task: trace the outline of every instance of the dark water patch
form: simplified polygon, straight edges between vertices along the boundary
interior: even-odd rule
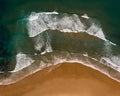
[[[34,49],[32,43],[32,42],[28,36],[26,28],[26,22],[25,22],[21,20],[19,20],[16,24],[16,30],[14,34],[13,33],[14,38],[13,36],[14,42],[13,40],[14,44],[14,48],[15,47],[18,54],[18,52],[22,52],[28,54],[34,53],[33,52],[32,48],[33,49]],[[31,50],[29,50],[30,47]]]
[[[12,67],[8,67],[10,66],[9,62],[11,61],[11,58],[13,54],[13,44],[11,42],[12,36],[9,31],[7,27],[5,25],[1,24],[0,25],[0,71],[4,71],[13,70],[13,68]]]

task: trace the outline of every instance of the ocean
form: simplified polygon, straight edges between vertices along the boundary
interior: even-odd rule
[[[120,14],[119,9],[119,2],[110,0],[10,0],[12,1],[6,0],[1,0],[0,3],[0,75],[1,79],[0,80],[0,84],[10,84],[11,82],[15,82],[19,80],[44,68],[58,64],[64,62],[74,62],[81,63],[85,65],[95,69],[120,82],[120,29],[119,18]],[[18,76],[22,74],[22,78]],[[6,74],[9,76],[6,78]]]

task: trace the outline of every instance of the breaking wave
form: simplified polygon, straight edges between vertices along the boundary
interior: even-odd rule
[[[56,65],[60,63],[67,62],[76,62],[81,63],[92,68],[96,69],[117,81],[120,82],[120,47],[106,39],[106,38],[102,29],[100,25],[97,20],[90,17],[86,14],[80,16],[76,14],[72,14],[53,12],[43,12],[37,13],[33,12],[26,18],[25,19],[26,23],[25,24],[27,29],[28,30],[24,32],[27,32],[29,40],[25,42],[24,47],[26,47],[26,49],[25,50],[19,47],[21,47],[22,46],[17,46],[18,48],[16,48],[18,53],[17,52],[16,59],[16,66],[14,70],[10,71],[11,75],[7,78],[4,78],[0,79],[0,84],[10,84],[22,79],[23,78],[40,70],[47,67]],[[32,50],[32,54],[28,52]],[[30,46],[25,45],[27,44]],[[20,75],[21,77],[18,76]]]
[[[28,27],[29,33],[28,33],[30,37],[33,37],[47,30],[58,30],[62,32],[72,32],[76,33],[81,32],[85,32],[91,35],[97,36],[98,37],[104,40],[106,40],[101,27],[95,24],[95,22],[92,22],[92,21],[89,17],[84,15],[80,17],[87,19],[86,18],[88,19],[87,23],[91,23],[87,26],[83,23],[82,24],[81,20],[77,14],[69,14],[65,13],[51,12],[44,12],[38,13],[32,12],[28,19]]]

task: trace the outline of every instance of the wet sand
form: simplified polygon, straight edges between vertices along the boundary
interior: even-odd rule
[[[117,82],[106,76],[98,71],[95,70],[87,67],[81,64],[75,63],[63,63],[65,64],[60,64],[58,68],[58,66],[53,68],[54,67],[45,68],[45,69],[34,74],[25,78],[22,80],[14,84],[1,86],[0,84],[0,96],[120,96],[120,83]]]

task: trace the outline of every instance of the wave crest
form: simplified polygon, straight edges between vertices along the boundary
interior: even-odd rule
[[[92,18],[89,18],[87,16],[83,16],[88,18],[86,18],[88,23],[90,23],[90,27],[88,27],[85,25],[84,24],[81,20],[77,14],[71,14],[63,13],[53,12],[49,12],[49,15],[48,12],[44,13],[46,12],[34,13],[36,12],[32,13],[31,14],[28,18],[28,22],[27,24],[29,33],[28,33],[30,37],[33,37],[47,30],[58,30],[62,32],[74,32],[76,33],[81,32],[85,32],[91,35],[92,35],[96,36],[104,40],[106,40],[105,36],[102,30],[103,29],[94,23],[96,22],[93,22]]]

